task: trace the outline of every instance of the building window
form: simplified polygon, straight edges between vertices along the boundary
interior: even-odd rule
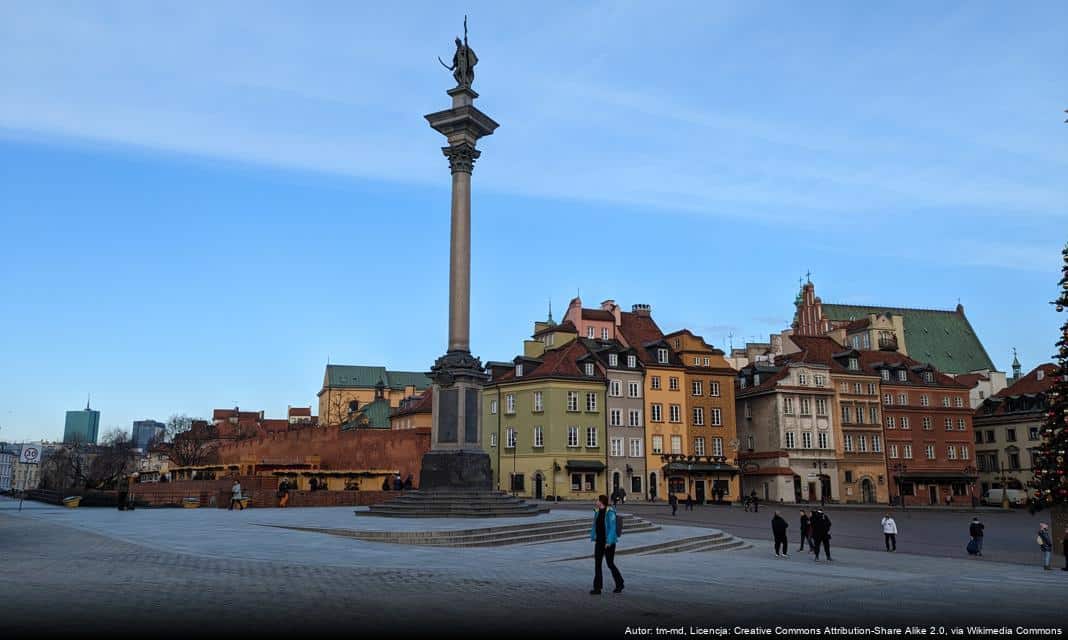
[[[694,426],[704,426],[704,409],[701,407],[694,407],[692,411],[692,418]]]
[[[651,376],[651,388],[654,390],[661,390],[661,380],[660,376]]]
[[[720,408],[711,408],[711,424],[714,426],[722,426],[722,413]]]
[[[841,382],[840,385],[840,391],[844,394],[849,392],[849,383],[847,382]]]
[[[595,338],[595,329],[592,325],[587,328],[587,336],[590,340]]]
[[[609,366],[614,368],[618,366],[618,355],[614,353],[608,355]]]
[[[799,372],[798,375],[798,385],[803,386],[807,385],[807,377],[805,372]]]
[[[790,449],[795,448],[796,444],[796,436],[794,432],[786,432],[786,447]]]
[[[567,447],[579,447],[579,428],[576,426],[568,426],[568,440]]]
[[[511,490],[520,492],[524,490],[524,474],[511,474]]]
[[[679,477],[668,478],[669,494],[686,493],[686,479]]]
[[[816,414],[820,416],[827,416],[827,400],[819,397],[816,401]]]
[[[991,443],[995,442],[995,434],[993,430],[989,430],[985,432],[986,434],[986,441],[987,443]]]
[[[542,426],[535,426],[533,432],[533,447],[544,447],[544,434]]]
[[[854,439],[853,435],[849,434],[845,434],[843,437],[843,447],[845,452],[852,452]]]
[[[912,459],[912,448],[911,444],[903,444],[903,459]]]
[[[671,404],[669,407],[669,421],[675,423],[681,422],[681,406],[677,404]]]
[[[812,449],[812,434],[809,432],[802,432],[802,438],[803,448],[808,449]]]
[[[744,418],[752,418],[752,409],[751,405],[746,401],[743,406],[744,414]]]
[[[624,438],[612,438],[610,442],[611,457],[622,457],[624,454]]]
[[[896,429],[895,417],[893,416],[886,416],[886,429]]]
[[[944,421],[944,426],[946,431],[952,431],[953,429],[953,422],[952,418],[945,418]]]
[[[601,335],[602,336],[602,340],[608,340],[609,338],[609,330],[606,328],[602,328]]]
[[[631,438],[629,441],[630,457],[642,457],[642,438]]]
[[[506,407],[505,414],[515,414],[515,398],[514,394],[506,394]]]
[[[674,391],[678,391],[680,387],[679,386],[679,379],[676,377],[669,377],[669,390]]]
[[[540,391],[535,391],[533,398],[533,411],[538,412],[543,411],[543,393]]]
[[[720,383],[717,381],[710,381],[710,391],[709,395],[712,397],[720,397]]]
[[[664,348],[657,348],[657,363],[664,364],[668,363],[668,349]]]
[[[901,416],[900,421],[900,425],[901,429],[910,429],[910,421],[908,416]]]
[[[1040,439],[1039,432],[1039,427],[1030,427],[1028,433],[1028,440],[1036,441]]]
[[[815,386],[819,387],[823,387],[825,384],[825,376],[818,374],[814,374],[814,382]]]
[[[904,406],[908,405],[908,398],[907,394],[902,393],[897,395],[897,404]]]
[[[884,395],[884,404],[890,407],[893,403],[893,398],[892,394],[888,393],[887,393],[885,394]]]
[[[811,415],[810,399],[807,397],[801,397],[800,400],[800,415]]]
[[[700,364],[700,357],[696,356],[694,358],[694,363],[693,361],[694,366],[699,366]]]
[[[597,431],[596,427],[587,427],[587,434],[586,447],[594,448],[598,446],[598,442]]]
[[[848,358],[848,368],[851,370],[859,370],[859,358]]]
[[[705,456],[705,441],[704,437],[694,437],[694,454],[698,456]]]
[[[718,437],[714,437],[712,440],[712,455],[718,457],[723,457],[723,442],[722,438]]]
[[[618,409],[610,409],[610,426],[622,426],[622,410]]]
[[[631,398],[637,398],[641,397],[640,388],[640,384],[636,381],[630,381],[628,384],[628,396]]]
[[[578,393],[570,390],[567,394],[567,411],[572,412],[578,412]]]
[[[490,433],[490,446],[493,448],[497,447],[497,434],[495,433]]]
[[[640,410],[634,409],[630,409],[628,413],[628,425],[632,427],[641,427],[641,415]]]
[[[899,457],[898,452],[898,445],[894,444],[890,444],[888,452],[888,458],[895,459]]]
[[[880,453],[882,452],[882,447],[881,436],[877,435],[872,435],[872,448],[873,452]]]
[[[698,380],[692,382],[692,396],[703,396],[703,387],[702,382]]]
[[[932,426],[932,422],[929,416],[922,416],[922,428],[925,430],[931,430]]]
[[[954,400],[954,403],[955,407],[960,408],[964,407],[963,406],[963,400],[961,396],[956,396]]]
[[[960,458],[963,460],[968,460],[970,456],[969,449],[967,446],[960,446]]]
[[[866,435],[860,435],[858,438],[859,448],[859,452],[866,453],[868,449],[868,441]]]
[[[958,421],[958,430],[961,431],[965,431],[967,427],[966,419],[964,418],[959,418]]]
[[[651,420],[654,422],[662,422],[662,404],[658,403],[653,403],[651,406]]]
[[[636,355],[627,355],[627,367],[632,369],[636,367]]]
[[[844,474],[844,481],[847,483],[852,483],[854,482],[854,478],[853,473],[852,471],[845,471]]]
[[[522,377],[523,373],[523,366],[521,363],[516,365],[515,369],[515,373],[516,377]]]
[[[849,406],[843,405],[841,408],[842,420],[845,424],[851,422],[851,410]]]
[[[877,407],[873,406],[869,408],[870,419],[871,424],[879,424],[879,416]]]
[[[591,392],[586,394],[586,412],[596,412],[598,409],[597,394]]]
[[[818,447],[821,449],[825,449],[829,448],[829,440],[827,432],[819,432],[817,440],[818,442]]]
[[[929,444],[925,446],[925,451],[927,459],[932,460],[936,458],[935,450],[935,446],[933,444]]]
[[[784,401],[783,407],[784,405],[784,414],[789,415],[793,415],[793,399],[790,397],[786,397],[782,400]]]
[[[495,399],[490,401],[490,414],[492,415],[496,415],[498,410],[497,399],[496,401]]]
[[[950,405],[950,401],[948,396],[943,396],[941,400],[942,400],[942,406],[947,409]]]
[[[932,372],[928,371],[924,372],[923,377],[924,381],[930,383],[934,381],[934,377]]]
[[[929,406],[929,398],[926,394],[922,394],[920,397],[920,405],[924,407]]]
[[[610,380],[610,395],[614,397],[622,397],[622,385],[621,381],[617,380]]]
[[[903,369],[897,371],[897,377],[898,381],[903,381],[901,382],[907,381],[907,371]]]
[[[751,450],[755,449],[755,439],[753,435],[749,434],[746,438],[747,449]]]
[[[977,444],[982,444],[982,432],[978,431],[974,431],[974,442]]]
[[[572,491],[581,491],[590,492],[594,491],[596,476],[592,473],[571,473],[571,487]]]
[[[595,376],[595,368],[594,363],[588,361],[585,365],[585,372],[586,376]]]
[[[679,435],[672,435],[671,438],[671,453],[676,454],[682,454],[682,437]]]
[[[659,435],[652,436],[652,441],[651,445],[653,454],[659,454],[663,453],[663,436]]]
[[[876,384],[870,382],[867,386],[868,395],[877,395],[877,389]]]
[[[511,449],[515,449],[517,442],[517,433],[515,428],[509,427],[506,431],[506,443],[505,447]]]
[[[955,446],[949,445],[947,448],[947,460],[957,460],[957,451]]]
[[[883,381],[889,381],[890,379],[890,374],[889,370],[884,369],[880,371],[880,376]]]

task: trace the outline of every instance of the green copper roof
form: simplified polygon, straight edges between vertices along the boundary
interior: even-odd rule
[[[823,316],[833,320],[846,321],[865,318],[869,314],[891,313],[903,316],[904,340],[909,356],[920,362],[928,362],[941,371],[947,373],[962,373],[984,369],[997,370],[964,314],[963,307],[958,306],[957,310],[936,310],[830,304],[824,303],[822,307]]]
[[[335,388],[373,388],[381,380],[388,389],[402,389],[407,386],[415,386],[417,390],[423,390],[431,386],[431,380],[422,372],[388,371],[385,367],[371,366],[327,365],[326,372],[327,386]]]
[[[384,399],[378,399],[359,408],[353,419],[342,425],[342,429],[345,430],[356,428],[380,428],[389,429],[391,408],[389,402]]]

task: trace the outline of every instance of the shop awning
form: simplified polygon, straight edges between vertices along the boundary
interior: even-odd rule
[[[682,473],[727,474],[731,475],[739,473],[740,469],[736,466],[724,463],[706,462],[671,462],[663,466],[663,473]]]
[[[566,465],[567,469],[578,471],[603,471],[606,465],[603,462],[595,460],[567,460]]]

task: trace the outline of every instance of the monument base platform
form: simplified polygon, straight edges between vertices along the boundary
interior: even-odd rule
[[[431,451],[423,455],[419,485],[421,491],[460,490],[491,492],[493,483],[492,469],[489,454],[481,451],[464,451]]]

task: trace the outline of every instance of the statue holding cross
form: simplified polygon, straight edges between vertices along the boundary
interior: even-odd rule
[[[467,37],[467,16],[464,20],[464,37],[462,42],[458,36],[455,40],[456,47],[451,66],[447,65],[438,57],[439,62],[448,70],[452,71],[458,87],[470,88],[474,79],[474,67],[478,61],[477,54],[468,46]]]

